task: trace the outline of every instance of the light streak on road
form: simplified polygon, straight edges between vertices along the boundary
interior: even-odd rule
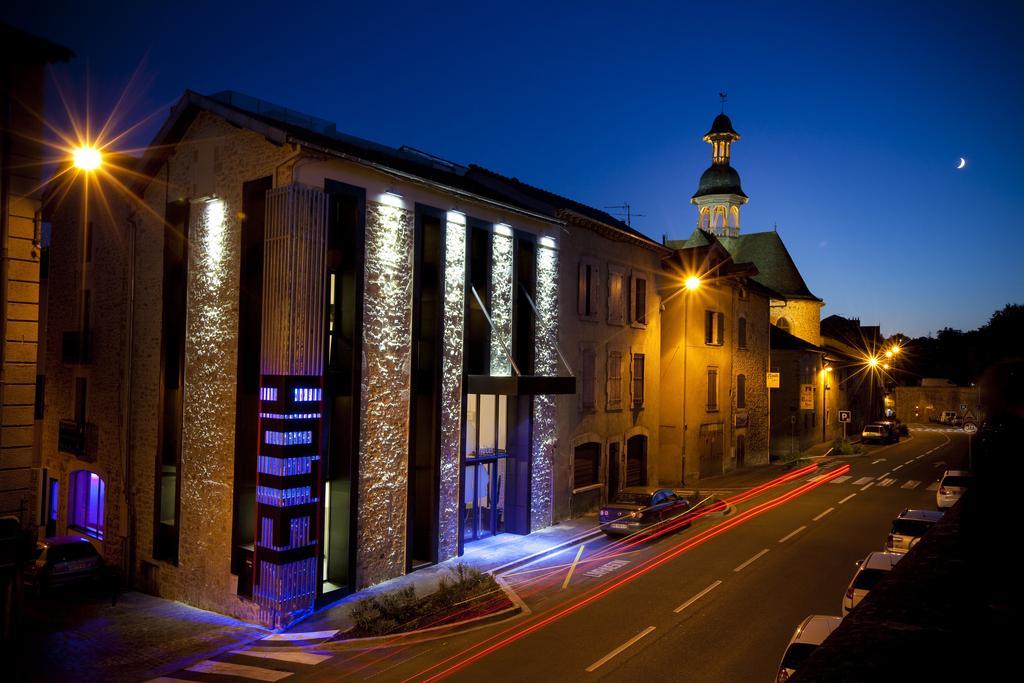
[[[792,500],[826,483],[832,478],[846,473],[851,467],[846,463],[820,481],[805,483],[798,487],[740,513],[735,517],[680,542],[637,566],[632,572],[594,587],[574,602],[543,617],[536,617],[533,623],[509,627],[433,665],[413,676],[404,679],[403,683],[414,680],[435,681],[442,679],[502,648],[507,646],[579,610],[620,587],[633,581],[689,550],[733,528]]]

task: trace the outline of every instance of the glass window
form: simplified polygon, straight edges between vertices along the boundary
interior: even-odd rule
[[[738,321],[737,338],[737,347],[744,350],[747,346],[747,323],[745,318],[740,317]]]
[[[72,473],[70,477],[68,515],[69,525],[81,531],[98,539],[103,539],[105,523],[105,483],[97,474],[86,470],[79,470]]]
[[[579,265],[578,294],[578,312],[580,316],[592,319],[596,318],[597,314],[598,290],[598,265],[590,260],[582,260]]]
[[[737,388],[737,408],[746,408],[745,393],[745,385],[746,379],[744,374],[738,375],[736,384]]]
[[[708,345],[722,345],[724,342],[724,326],[725,324],[724,313],[707,310],[705,313],[705,343]]]
[[[478,451],[480,455],[486,455],[493,454],[496,446],[496,397],[491,394],[480,395],[479,416],[479,424]]]
[[[634,276],[633,283],[633,298],[632,302],[633,308],[633,321],[638,324],[642,325],[646,325],[646,310],[647,306],[646,299],[646,278]]]

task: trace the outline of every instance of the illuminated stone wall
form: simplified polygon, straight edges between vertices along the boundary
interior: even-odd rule
[[[495,376],[507,376],[513,374],[508,354],[511,348],[512,331],[513,265],[514,241],[508,226],[498,225],[492,235],[492,249],[490,310],[493,326],[490,353],[490,375]]]
[[[360,453],[358,490],[357,553],[356,584],[359,589],[404,574],[407,531],[408,455],[410,383],[410,350],[412,307],[414,213],[400,206],[397,199],[388,203],[367,202],[365,246],[363,384],[361,400]]]
[[[531,530],[549,526],[553,520],[553,471],[557,421],[555,397],[550,395],[537,395],[534,400],[532,459],[531,505]],[[541,244],[538,249],[537,260],[536,304],[539,314],[536,323],[536,356],[535,363],[536,375],[558,375],[557,345],[558,341],[558,252],[553,248]]]
[[[733,334],[732,341],[736,348],[734,355],[734,375],[744,374],[746,378],[746,413],[748,417],[748,427],[735,429],[733,441],[729,446],[734,459],[736,455],[736,435],[745,435],[745,451],[744,466],[767,464],[769,459],[768,442],[768,391],[766,381],[769,357],[769,337],[768,300],[760,294],[749,290],[747,300],[736,300],[735,315],[730,316],[730,325],[736,329],[740,315],[746,319],[746,349],[740,349],[737,342],[737,334]],[[734,376],[733,380],[732,403],[736,412],[736,380]]]
[[[815,345],[821,345],[820,318],[821,302],[806,300],[794,300],[783,302],[773,300],[770,312],[772,324],[776,324],[779,318],[785,317],[790,323],[789,333]]]
[[[291,148],[272,145],[262,136],[230,125],[216,116],[201,112],[142,195],[147,208],[139,211],[139,232],[137,241],[136,293],[131,406],[133,471],[135,489],[138,577],[160,596],[253,621],[257,618],[255,604],[237,597],[231,567],[239,266],[241,231],[242,186],[245,181],[274,174],[275,168],[294,152]],[[180,198],[193,199],[201,196],[195,178],[206,176],[222,204],[223,214],[206,214],[207,202],[192,203],[186,333],[179,561],[177,565],[153,560],[153,511],[159,398],[162,313],[161,291],[164,236],[163,218],[167,202]],[[95,310],[94,325],[107,325],[102,309]],[[118,430],[118,425],[103,426],[100,430]]]
[[[449,211],[445,235],[441,400],[439,488],[439,514],[438,561],[456,556],[458,552],[458,525],[460,506],[459,487],[460,479],[462,382],[464,338],[466,243],[466,224],[464,215]]]

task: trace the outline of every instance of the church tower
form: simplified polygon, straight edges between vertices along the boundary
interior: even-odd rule
[[[739,173],[730,166],[730,148],[732,143],[740,139],[740,135],[734,130],[730,118],[723,112],[714,119],[711,129],[702,139],[712,145],[712,164],[701,176],[698,189],[691,199],[691,203],[698,206],[698,216],[697,227],[721,236],[735,236],[739,234],[740,224],[739,219],[740,207],[749,200],[741,188]]]

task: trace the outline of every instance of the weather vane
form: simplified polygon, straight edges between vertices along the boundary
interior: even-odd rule
[[[719,92],[719,96],[721,101],[721,111],[724,115],[724,106],[726,102],[728,97],[726,92]]]

